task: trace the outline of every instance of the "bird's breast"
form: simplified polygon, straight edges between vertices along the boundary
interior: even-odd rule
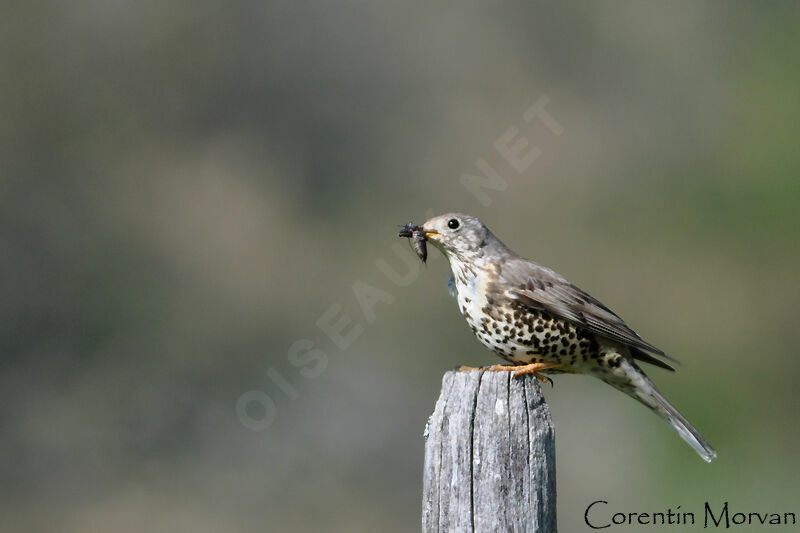
[[[481,318],[485,315],[484,310],[488,302],[486,296],[487,281],[483,276],[474,275],[463,277],[455,276],[455,281],[458,294],[457,299],[460,311],[463,314],[470,326],[477,326],[480,322]]]

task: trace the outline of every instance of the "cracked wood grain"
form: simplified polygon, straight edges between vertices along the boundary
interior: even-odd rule
[[[426,431],[423,495],[422,530],[426,532],[472,531],[477,532],[511,531],[518,532],[556,532],[556,504],[554,434],[550,414],[536,379],[530,375],[515,379],[508,372],[450,371],[443,378],[441,393]]]

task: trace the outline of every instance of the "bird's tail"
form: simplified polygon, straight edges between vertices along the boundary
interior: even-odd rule
[[[634,364],[630,364],[631,368],[625,369],[633,382],[627,387],[620,389],[625,392],[651,409],[673,428],[706,462],[710,462],[717,457],[717,453],[703,436],[689,422],[656,388],[650,379]]]
[[[653,408],[659,416],[672,426],[678,433],[706,462],[710,462],[717,457],[717,453],[703,436],[688,421],[679,411],[666,400],[657,389],[653,386],[650,393],[656,404]]]

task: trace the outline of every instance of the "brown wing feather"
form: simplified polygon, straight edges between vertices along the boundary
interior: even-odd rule
[[[621,343],[631,348],[631,355],[635,358],[674,371],[672,367],[650,354],[665,358],[677,363],[678,361],[644,340],[637,334],[618,316],[602,303],[552,270],[529,261],[519,258],[507,262],[503,267],[501,275],[506,283],[511,287],[509,296],[518,300],[525,305],[533,309],[543,310],[556,317],[561,318],[601,336]]]

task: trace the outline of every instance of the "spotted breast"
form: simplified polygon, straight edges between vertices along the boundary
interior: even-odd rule
[[[555,362],[564,365],[556,369],[551,369],[550,373],[593,373],[614,367],[618,362],[619,354],[601,349],[593,334],[566,321],[554,318],[546,312],[529,309],[518,301],[493,289],[490,275],[479,268],[469,272],[453,272],[459,308],[473,332],[481,343],[508,361],[518,365],[541,362]]]

